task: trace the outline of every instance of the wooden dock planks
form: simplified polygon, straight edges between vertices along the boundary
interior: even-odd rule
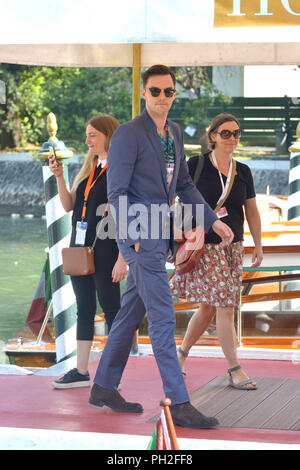
[[[228,385],[228,378],[219,376],[209,382],[195,391],[191,395],[191,402],[199,410],[205,410],[206,415],[217,417],[221,426],[228,427],[265,429],[276,429],[300,431],[300,380],[296,379],[284,378],[259,377],[252,378],[258,384],[258,389],[246,391],[234,389]]]

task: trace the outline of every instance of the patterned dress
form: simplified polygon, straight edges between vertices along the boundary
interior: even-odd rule
[[[222,219],[231,229],[234,234],[233,243],[228,247],[220,247],[221,239],[212,231],[206,234],[203,255],[198,264],[191,272],[181,275],[174,275],[170,281],[171,292],[175,297],[184,298],[188,301],[205,303],[217,307],[239,307],[240,301],[240,291],[242,283],[243,259],[243,226],[244,218],[243,207],[246,200],[255,197],[253,179],[249,167],[237,161],[237,171],[231,191],[225,203],[228,215]],[[222,191],[219,174],[210,161],[209,154],[205,154],[203,169],[197,187],[211,207],[216,207],[218,199]],[[192,157],[188,163],[192,179],[197,165],[197,157]]]
[[[240,288],[242,280],[243,262],[243,245],[241,241],[232,244],[228,247],[222,247],[218,244],[205,244],[202,258],[192,271],[183,275],[174,275],[170,281],[170,285],[173,295],[180,298],[184,298],[190,302],[199,302],[208,304],[217,307],[231,307],[235,308],[239,307],[240,299]]]

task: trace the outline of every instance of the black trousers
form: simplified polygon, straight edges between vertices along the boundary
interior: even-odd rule
[[[94,335],[94,320],[97,305],[96,296],[103,310],[108,329],[110,331],[112,324],[117,313],[120,308],[120,284],[112,282],[112,270],[118,256],[118,250],[116,241],[107,239],[105,240],[97,240],[95,248],[95,267],[96,271],[94,274],[85,276],[71,276],[71,280],[77,304],[77,340],[92,340]]]

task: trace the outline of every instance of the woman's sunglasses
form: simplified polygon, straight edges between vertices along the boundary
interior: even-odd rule
[[[163,91],[165,95],[165,97],[169,98],[173,97],[173,96],[176,91],[174,88],[166,88],[163,90],[157,87],[150,87],[148,89],[153,97],[158,97],[161,93],[161,91]]]
[[[232,136],[236,139],[238,139],[241,135],[241,130],[239,129],[235,129],[237,130],[232,131],[225,129],[220,132],[215,131],[214,133],[220,135],[222,139],[226,140],[230,138]]]

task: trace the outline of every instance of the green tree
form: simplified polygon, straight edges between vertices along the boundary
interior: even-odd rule
[[[5,83],[7,90],[7,99],[5,105],[0,105],[0,148],[25,146],[27,143],[39,145],[49,138],[46,127],[46,116],[50,111],[55,114],[58,122],[58,137],[74,147],[84,149],[85,133],[85,124],[92,115],[99,114],[110,114],[116,117],[121,123],[131,119],[131,68],[87,68],[45,67],[30,66],[7,64],[0,64],[0,79]],[[199,142],[210,119],[207,109],[218,102],[224,102],[229,99],[222,95],[211,83],[211,67],[175,67],[174,71],[178,82],[182,90],[189,90],[193,92],[195,99],[177,99],[172,108],[170,117],[179,123],[183,129],[187,126],[194,125],[197,130],[192,142]]]
[[[44,132],[45,126],[44,118],[49,111],[46,101],[48,83],[53,83],[57,78],[57,69],[53,68],[23,66],[11,64],[2,64],[0,67],[0,79],[5,83],[7,91],[5,105],[0,108],[0,130],[1,148],[10,147],[17,147],[24,146],[28,143],[35,144],[39,143]]]
[[[0,107],[0,148],[24,146],[28,143],[37,145],[48,138],[46,127],[46,116],[51,111],[55,113],[58,121],[60,139],[72,142],[75,146],[84,142],[84,127],[88,118],[95,114],[112,114],[122,122],[131,118],[131,68],[73,68],[22,66],[10,64],[1,64],[0,69],[0,79],[5,83],[7,90],[7,97],[6,104]]]
[[[0,68],[0,80],[2,80],[5,85],[6,93],[5,102],[6,103],[0,106],[0,148],[11,147],[17,146],[21,144],[21,128],[18,116],[18,93],[17,89],[21,79],[24,68],[11,64],[2,64]]]
[[[193,91],[193,99],[180,99],[180,91],[178,97],[171,115],[179,114],[182,127],[193,126],[196,130],[195,134],[190,140],[193,142],[200,142],[203,151],[207,150],[205,138],[206,129],[211,120],[211,113],[208,112],[211,107],[222,104],[230,104],[231,98],[220,92],[212,82],[212,67],[177,67],[173,69],[175,73],[177,82],[180,86],[183,92],[187,90]],[[190,141],[187,135],[185,134],[186,142]]]
[[[59,129],[59,134],[63,140],[73,143],[85,141],[85,124],[92,115],[99,114],[110,114],[114,116],[121,122],[128,121],[131,117],[131,68],[80,68],[66,78],[65,75],[60,83],[50,86],[45,100],[45,104],[57,117]]]
[[[212,110],[215,105],[219,109],[230,103],[232,99],[220,92],[212,82],[212,67],[170,67],[176,77],[177,98],[175,100],[169,113],[169,118],[178,123],[183,130],[190,126],[194,126],[196,131],[194,135],[190,137],[186,132],[184,135],[185,139],[185,143],[201,144],[202,150],[206,151],[206,129],[212,118]]]

